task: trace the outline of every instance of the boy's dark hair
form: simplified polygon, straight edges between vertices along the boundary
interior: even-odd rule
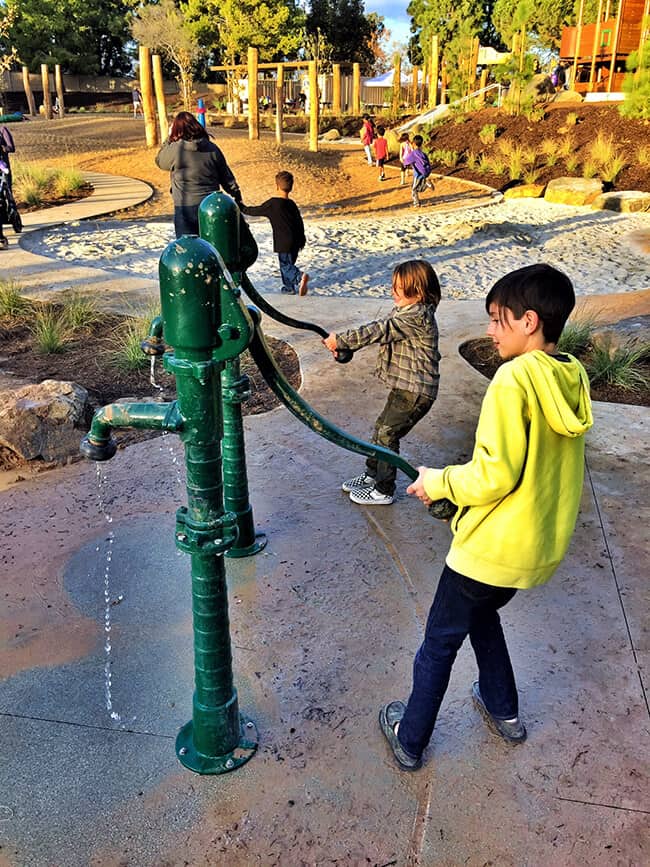
[[[379,136],[383,136],[385,132],[385,128],[382,126],[377,126],[377,131],[379,135]]]
[[[276,174],[275,179],[276,185],[279,190],[288,193],[292,191],[294,180],[292,173],[285,171],[281,171]]]
[[[575,293],[570,279],[562,272],[548,264],[540,263],[515,270],[498,280],[489,292],[486,299],[486,310],[489,314],[490,305],[494,304],[500,308],[506,308],[511,311],[516,319],[520,319],[528,309],[534,311],[540,319],[545,340],[550,343],[557,343],[563,328],[575,304]]]
[[[409,260],[398,265],[394,268],[392,278],[394,287],[400,291],[405,298],[438,307],[441,297],[441,291],[438,278],[432,266],[426,260]]]
[[[416,147],[421,147],[423,143],[423,137],[420,135],[415,135],[413,139],[413,142]]]
[[[402,133],[399,139],[400,142],[410,141],[410,137],[408,132],[403,132],[405,133]]]

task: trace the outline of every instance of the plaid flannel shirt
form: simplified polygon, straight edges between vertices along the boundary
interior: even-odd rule
[[[418,302],[404,307],[394,307],[387,317],[336,335],[337,348],[349,348],[353,351],[376,342],[380,344],[375,374],[390,388],[400,389],[435,399],[438,391],[439,373],[438,330],[433,306]]]

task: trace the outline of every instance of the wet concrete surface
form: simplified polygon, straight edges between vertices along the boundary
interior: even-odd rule
[[[449,531],[406,494],[403,477],[393,507],[355,507],[339,489],[341,480],[361,470],[362,459],[316,437],[283,409],[245,419],[249,483],[257,528],[268,534],[268,548],[253,558],[226,561],[235,675],[241,710],[255,719],[260,735],[259,752],[243,769],[223,776],[199,777],[182,768],[174,754],[175,733],[191,714],[193,665],[188,559],[173,547],[174,512],[184,497],[177,470],[180,445],[173,435],[129,447],[103,466],[109,479],[101,494],[113,522],[99,512],[96,467],[80,462],[0,492],[3,519],[0,711],[0,866],[121,867],[173,865],[549,865],[641,865],[649,861],[647,555],[647,408],[596,404],[581,515],[568,556],[549,586],[518,594],[503,614],[530,739],[514,749],[494,738],[473,707],[468,693],[476,672],[471,650],[462,648],[423,769],[412,775],[398,770],[377,726],[381,703],[408,695],[411,664],[449,543]],[[484,331],[480,302],[443,302],[440,309],[443,360],[440,396],[433,409],[404,442],[403,454],[412,464],[461,462],[471,451],[474,427],[486,381],[459,358],[457,344]],[[303,396],[336,425],[365,438],[386,395],[373,376],[374,350],[358,353],[351,365],[335,365],[316,337],[264,322],[268,333],[291,340],[303,364]],[[335,328],[370,319],[383,309],[375,299],[278,299],[278,308]],[[111,719],[105,699],[104,574],[109,533],[114,533],[109,581],[113,709],[121,720]]]

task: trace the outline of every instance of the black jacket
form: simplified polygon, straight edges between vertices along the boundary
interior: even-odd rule
[[[258,206],[247,206],[241,203],[240,208],[243,213],[253,216],[265,216],[270,220],[273,233],[274,252],[281,253],[292,253],[297,256],[298,251],[304,247],[306,242],[303,221],[298,208],[293,200],[277,196],[269,199]]]

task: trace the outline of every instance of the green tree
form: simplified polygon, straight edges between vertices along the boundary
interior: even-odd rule
[[[631,53],[627,62],[627,73],[624,80],[623,89],[625,96],[625,100],[618,110],[624,116],[650,120],[650,40],[647,40],[642,46],[640,51]]]
[[[258,48],[260,60],[267,62],[279,61],[294,58],[302,45],[305,16],[295,0],[189,0],[184,9],[186,19],[195,35],[215,59],[219,59],[225,64],[246,63],[248,47]]]
[[[201,47],[190,26],[186,21],[182,10],[177,7],[173,0],[160,0],[159,4],[142,6],[132,21],[131,28],[134,38],[141,44],[157,51],[161,51],[176,70],[184,107],[188,112],[191,106],[193,80],[192,76],[193,70],[201,55]]]
[[[559,47],[563,27],[572,20],[574,0],[535,0],[527,25],[529,37],[533,39],[543,48],[555,49]],[[494,23],[504,42],[509,47],[512,43],[512,36],[519,30],[519,26],[514,21],[519,0],[495,0],[493,14]]]
[[[333,49],[332,58],[337,61],[358,62],[362,64],[364,73],[371,71],[374,61],[372,43],[374,34],[373,27],[377,26],[376,20],[370,21],[365,13],[363,0],[311,0],[309,12],[307,16],[306,29],[308,34],[315,34],[319,29]]]
[[[35,72],[44,64],[60,64],[64,72],[79,74],[121,75],[130,72],[132,62],[127,49],[130,36],[127,16],[133,0],[7,0],[6,9],[13,17],[8,36],[22,62]]]

